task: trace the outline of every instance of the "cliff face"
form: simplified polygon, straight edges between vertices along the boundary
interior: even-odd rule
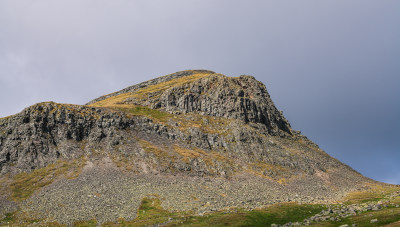
[[[123,103],[149,106],[154,109],[159,109],[173,113],[190,113],[241,120],[246,123],[261,123],[267,126],[269,133],[276,133],[280,130],[290,134],[290,125],[281,113],[275,107],[264,85],[251,76],[241,76],[238,78],[231,78],[218,74],[211,74],[210,76],[202,77],[190,83],[179,84],[176,86],[172,83],[172,87],[165,90],[150,91],[146,96],[134,96],[125,100]]]
[[[253,187],[254,194],[238,195],[237,200],[248,199],[267,193],[260,200],[266,203],[275,201],[298,201],[333,199],[357,188],[369,180],[325,153],[316,145],[298,132],[292,129],[282,113],[274,105],[264,85],[251,76],[229,77],[206,70],[180,72],[148,81],[96,99],[83,106],[52,103],[40,103],[25,109],[20,113],[0,120],[0,176],[21,176],[17,173],[47,169],[61,161],[68,162],[72,160],[83,159],[86,165],[81,174],[84,178],[86,171],[94,166],[101,166],[101,172],[110,169],[134,176],[151,175],[194,177],[231,180],[245,176],[247,180],[258,179],[245,184],[263,185]],[[150,193],[163,183],[154,183],[154,188],[145,191]],[[225,203],[218,203],[217,209],[233,201],[228,199]],[[181,206],[172,200],[172,209]],[[22,199],[11,192],[12,197],[16,200]],[[10,187],[16,187],[16,177]],[[52,177],[62,175],[51,172]],[[307,196],[294,196],[297,192]],[[54,181],[46,181],[45,186]],[[234,196],[235,190],[229,189]],[[275,189],[269,192],[268,187]],[[239,182],[237,187],[243,184]]]
[[[38,168],[44,167],[60,158],[69,159],[84,155],[84,151],[80,145],[83,141],[87,141],[91,143],[97,142],[105,138],[109,139],[114,137],[114,133],[119,129],[128,128],[130,123],[128,118],[123,118],[123,115],[105,110],[73,105],[58,104],[49,102],[51,103],[40,103],[25,109],[19,114],[0,120],[0,169],[3,174],[9,171],[29,171]]]
[[[190,113],[241,120],[245,122],[261,123],[267,126],[269,133],[278,133],[280,130],[290,134],[290,125],[281,112],[279,112],[273,103],[264,85],[251,76],[241,76],[237,78],[227,77],[221,74],[217,74],[211,71],[198,70],[196,71],[186,71],[180,72],[139,84],[109,95],[101,97],[90,102],[88,104],[94,106],[133,105],[147,106],[153,109],[158,109],[172,113],[178,114],[183,113]]]

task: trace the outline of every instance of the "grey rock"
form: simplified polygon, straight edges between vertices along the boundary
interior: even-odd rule
[[[372,210],[374,210],[374,211],[382,209],[382,206],[377,204],[377,205],[372,206]]]
[[[89,105],[105,99],[125,93],[130,92],[134,92],[140,89],[146,88],[146,87],[160,83],[183,77],[192,75],[196,73],[204,73],[215,74],[215,72],[207,70],[185,70],[187,71],[182,71],[171,74],[153,79],[136,85],[131,86],[119,91],[106,95],[102,96],[91,101],[85,105]]]
[[[291,134],[291,129],[289,124],[280,111],[276,109],[264,85],[251,76],[241,76],[238,78],[229,78],[223,75],[215,74],[196,81],[190,84],[186,84],[172,88],[164,92],[159,99],[150,100],[146,99],[144,103],[136,99],[125,101],[128,103],[146,105],[171,112],[180,112],[189,113],[193,112],[204,115],[237,119],[241,120],[245,122],[261,123],[267,126],[269,133],[279,133],[279,129],[290,134]]]
[[[374,223],[378,222],[378,219],[372,219],[371,218],[370,223]]]

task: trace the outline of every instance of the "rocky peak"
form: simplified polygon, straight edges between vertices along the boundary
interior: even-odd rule
[[[143,83],[139,86],[127,88],[113,94],[107,98],[97,99],[88,103],[94,106],[115,106],[132,105],[145,106],[175,114],[186,113],[190,113],[241,120],[245,122],[260,123],[264,124],[267,128],[270,134],[276,134],[282,131],[291,134],[291,130],[290,125],[281,112],[276,108],[267,91],[266,86],[251,76],[245,75],[238,77],[229,77],[206,70],[197,70],[195,71],[183,71]]]
[[[187,76],[190,76],[194,74],[214,74],[215,72],[207,70],[184,70],[186,71],[181,71],[164,76],[163,76],[150,80],[134,85],[128,87],[119,91],[106,95],[102,96],[91,101],[86,104],[86,105],[90,105],[108,98],[119,95],[125,93],[131,92],[131,93],[144,88],[157,84],[170,81],[171,80]]]

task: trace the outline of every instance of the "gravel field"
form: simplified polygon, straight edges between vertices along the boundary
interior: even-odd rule
[[[111,221],[116,221],[119,217],[128,220],[134,219],[143,197],[157,195],[162,201],[162,206],[166,209],[173,211],[192,211],[197,214],[234,207],[249,209],[265,206],[272,203],[289,201],[306,202],[327,202],[328,194],[335,195],[330,197],[340,197],[343,192],[330,193],[317,185],[309,178],[310,188],[297,188],[293,185],[284,185],[254,176],[237,176],[230,179],[220,178],[206,178],[175,175],[153,175],[149,174],[131,175],[122,172],[113,166],[108,159],[103,159],[102,163],[95,164],[88,162],[82,174],[74,180],[60,180],[44,188],[20,205],[21,210],[29,214],[34,214],[33,218],[43,218],[48,221],[56,221],[70,226],[74,221],[95,219],[100,223]],[[326,198],[321,201],[317,198]]]

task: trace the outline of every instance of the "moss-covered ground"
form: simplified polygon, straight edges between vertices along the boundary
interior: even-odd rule
[[[59,177],[63,176],[69,179],[73,179],[79,175],[85,163],[84,158],[68,161],[62,160],[58,160],[56,163],[50,164],[46,167],[37,169],[31,172],[26,172],[20,173],[16,175],[10,179],[2,179],[1,182],[3,184],[7,184],[8,188],[11,193],[11,198],[15,201],[20,201],[29,198],[34,192],[43,187],[50,184]]]
[[[126,100],[130,98],[134,98],[138,100],[142,100],[148,98],[149,94],[158,94],[172,87],[180,86],[186,84],[193,82],[204,77],[209,76],[209,73],[197,73],[192,75],[178,78],[168,81],[148,86],[140,89],[135,92],[124,93],[114,96],[108,98],[92,104],[89,106],[98,107],[120,107],[124,104]]]
[[[351,227],[354,223],[358,226],[367,227],[374,227],[381,226],[399,221],[400,221],[400,209],[392,206],[378,211],[370,211],[360,214],[342,219],[341,221],[327,221],[315,223],[311,224],[311,226],[321,226],[334,227],[344,225],[346,224]],[[372,219],[377,219],[377,222],[371,223]]]
[[[388,194],[399,190],[400,188],[389,185],[374,184],[368,186],[368,189],[362,191],[358,191],[350,193],[343,199],[344,204],[356,204],[368,202],[373,201],[377,201],[382,199]]]
[[[321,205],[301,205],[293,203],[282,204],[276,205],[263,209],[248,211],[238,209],[234,209],[227,211],[216,212],[203,215],[204,216],[194,215],[189,213],[177,212],[170,212],[162,208],[160,199],[156,197],[152,198],[144,198],[137,214],[137,218],[131,221],[122,220],[122,219],[114,223],[105,223],[104,226],[151,226],[157,224],[161,224],[164,226],[269,226],[273,223],[282,224],[292,221],[300,221],[319,212],[325,207]]]

